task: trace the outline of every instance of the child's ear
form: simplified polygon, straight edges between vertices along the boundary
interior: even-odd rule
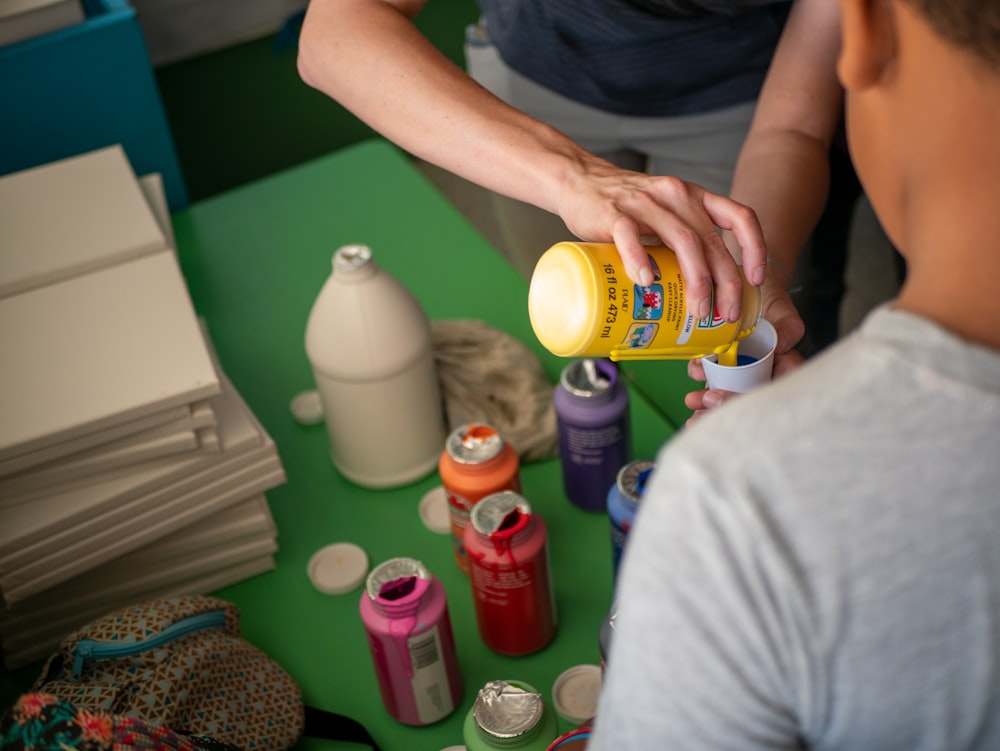
[[[878,82],[895,55],[896,47],[894,0],[840,0],[842,32],[842,44],[837,69],[841,82],[846,88],[857,89],[865,88]]]

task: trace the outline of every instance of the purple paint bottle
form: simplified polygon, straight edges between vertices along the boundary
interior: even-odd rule
[[[360,610],[384,706],[391,716],[405,724],[417,726],[429,725],[442,719],[454,711],[460,702],[462,685],[443,585],[420,562],[410,558],[393,558],[373,569],[367,578],[366,591],[361,595]]]
[[[554,397],[558,431],[564,490],[570,501],[584,510],[605,512],[609,489],[615,484],[618,470],[631,459],[632,448],[628,406],[628,392],[614,364],[605,360],[583,359],[572,363],[563,370]]]

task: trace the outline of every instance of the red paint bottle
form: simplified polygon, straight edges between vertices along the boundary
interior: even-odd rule
[[[545,647],[555,636],[556,618],[547,547],[547,530],[543,519],[532,510],[527,500],[517,493],[505,491],[484,497],[473,507],[464,538],[470,566],[470,580],[480,636],[487,647],[500,654],[508,656],[528,655]]]

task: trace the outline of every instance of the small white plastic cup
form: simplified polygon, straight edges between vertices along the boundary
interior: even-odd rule
[[[740,359],[753,358],[750,362],[733,366],[719,365],[718,355],[713,354],[702,358],[708,388],[724,390],[737,393],[745,393],[770,380],[772,375],[774,354],[777,342],[777,334],[772,324],[761,317],[753,332],[738,344],[738,355]]]

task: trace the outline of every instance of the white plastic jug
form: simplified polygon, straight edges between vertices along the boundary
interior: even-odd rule
[[[348,245],[334,252],[332,272],[314,303],[306,327],[305,346],[322,404],[334,465],[348,479],[367,488],[399,487],[422,478],[435,469],[447,436],[427,315],[410,291],[373,261],[370,248],[363,245]]]

